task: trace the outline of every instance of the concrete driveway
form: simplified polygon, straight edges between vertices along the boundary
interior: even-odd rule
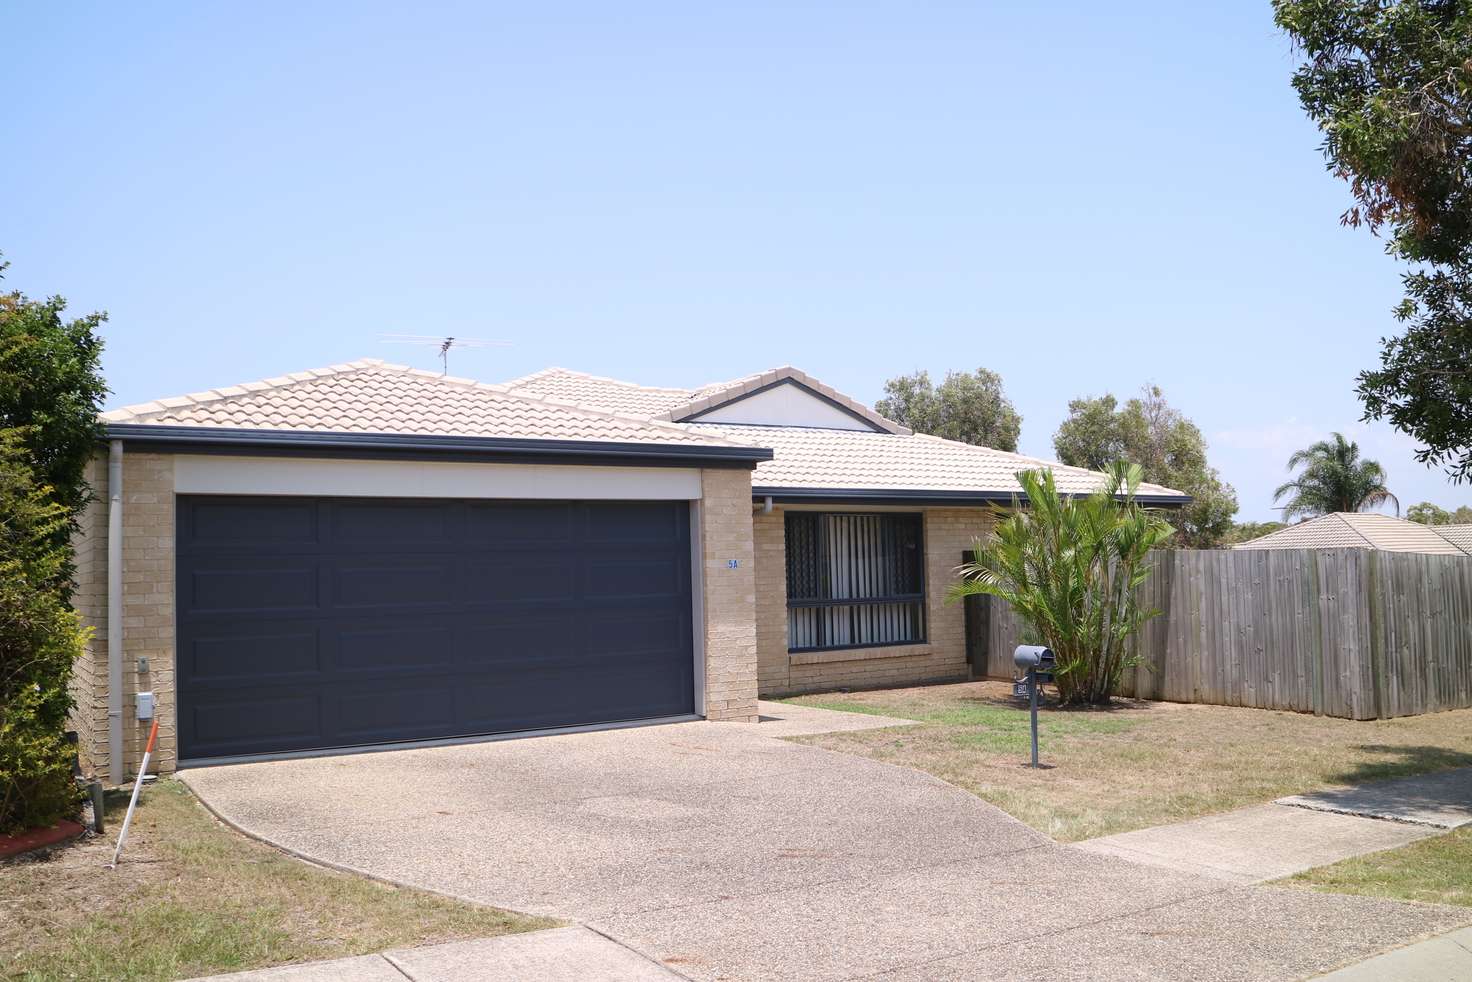
[[[1303,978],[1472,922],[1472,912],[1223,882],[1058,845],[966,792],[913,770],[792,744],[774,737],[901,722],[765,703],[760,724],[694,723],[459,746],[207,768],[180,775],[219,816],[248,833],[315,861],[484,903],[579,921],[693,979],[1131,979],[1230,980]]]

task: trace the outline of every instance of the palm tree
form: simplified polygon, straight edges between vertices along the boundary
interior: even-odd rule
[[[1399,501],[1386,486],[1386,473],[1378,462],[1360,459],[1359,446],[1335,432],[1331,440],[1319,441],[1291,455],[1287,469],[1303,468],[1296,478],[1280,486],[1274,493],[1274,501],[1290,496],[1282,514],[1285,521],[1337,512],[1356,512],[1375,508],[1389,501],[1399,515]]]
[[[1164,545],[1175,532],[1166,521],[1134,500],[1142,474],[1140,466],[1120,461],[1111,465],[1107,485],[1083,499],[1059,494],[1051,470],[1021,472],[1016,475],[1026,495],[1029,508],[1014,507],[975,548],[972,561],[957,568],[962,579],[949,591],[952,600],[972,595],[992,595],[1007,602],[1056,655],[1059,696],[1064,703],[1107,703],[1123,672],[1137,662],[1134,639],[1143,624],[1161,611],[1141,608],[1138,589],[1152,573],[1149,551]]]

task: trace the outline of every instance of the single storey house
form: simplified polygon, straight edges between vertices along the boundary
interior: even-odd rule
[[[1464,531],[1469,526],[1429,526],[1385,514],[1337,512],[1315,517],[1238,544],[1232,548],[1248,550],[1270,549],[1347,548],[1440,555],[1472,555],[1472,538]]]
[[[967,678],[962,607],[943,602],[963,552],[993,521],[988,506],[1014,502],[1017,471],[1051,465],[1064,492],[1090,493],[1102,474],[917,434],[791,367],[697,389],[651,388],[554,368],[497,386],[366,360],[124,408],[105,414],[107,443],[89,473],[97,497],[81,524],[76,605],[95,636],[75,675],[81,753],[100,772],[120,782],[138,766],[151,705],[160,722],[160,768],[231,759],[692,718],[754,721],[759,695]],[[1143,486],[1142,500],[1168,507],[1189,499],[1165,487]]]

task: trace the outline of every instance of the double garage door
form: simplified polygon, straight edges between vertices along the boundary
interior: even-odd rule
[[[687,502],[508,501],[184,496],[177,498],[177,679],[180,757],[184,760],[335,748],[689,715],[694,709],[690,516]]]

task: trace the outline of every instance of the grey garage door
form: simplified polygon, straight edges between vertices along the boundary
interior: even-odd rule
[[[694,711],[689,512],[686,502],[523,502],[179,496],[177,508],[177,672],[180,757],[190,759],[342,747],[684,715]]]

